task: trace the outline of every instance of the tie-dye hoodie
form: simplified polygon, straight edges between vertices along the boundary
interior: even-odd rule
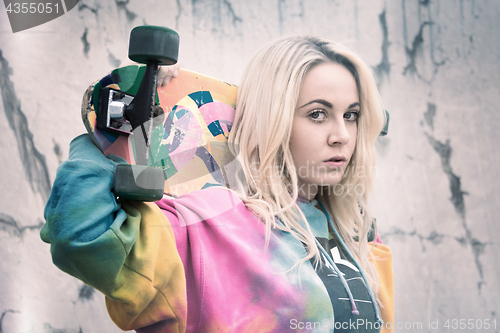
[[[124,330],[134,329],[141,332],[333,332],[334,312],[328,292],[309,261],[298,267],[293,265],[307,254],[303,245],[289,233],[277,230],[272,231],[269,243],[266,248],[264,224],[250,212],[239,198],[225,188],[211,188],[190,193],[177,198],[165,197],[156,204],[117,200],[111,191],[114,170],[118,161],[106,158],[92,143],[86,134],[72,141],[69,159],[60,166],[45,212],[46,223],[41,232],[42,239],[51,245],[52,261],[61,269],[104,293],[109,314],[115,323]],[[392,321],[392,267],[387,267],[381,284],[382,320]],[[375,253],[390,254],[390,250],[382,244],[376,244]],[[356,331],[364,331],[359,325]]]

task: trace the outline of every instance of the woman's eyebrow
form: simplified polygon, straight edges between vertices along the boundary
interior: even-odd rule
[[[300,107],[299,108],[299,109],[307,106],[311,104],[316,103],[322,104],[327,107],[330,108],[332,108],[333,104],[325,100],[321,99],[315,99],[305,104]]]
[[[327,107],[330,108],[334,107],[333,106],[333,104],[325,100],[321,99],[315,99],[299,107],[299,109],[307,106],[311,104],[316,103],[322,104]],[[350,105],[349,105],[348,109],[350,109],[360,105],[359,101],[354,103]]]

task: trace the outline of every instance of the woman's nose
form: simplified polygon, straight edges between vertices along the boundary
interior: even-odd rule
[[[328,145],[333,145],[338,144],[342,145],[347,144],[350,140],[350,135],[346,125],[346,121],[342,118],[342,120],[333,121],[328,138]]]

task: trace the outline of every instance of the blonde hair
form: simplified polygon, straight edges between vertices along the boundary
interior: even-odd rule
[[[372,187],[372,181],[375,162],[374,144],[384,124],[384,115],[380,98],[373,76],[368,66],[356,55],[341,45],[315,37],[283,37],[266,46],[257,53],[246,68],[238,91],[235,120],[229,136],[230,146],[239,148],[238,160],[241,164],[246,190],[241,196],[247,207],[257,215],[266,224],[266,243],[273,227],[289,232],[306,245],[307,255],[298,264],[313,258],[317,264],[321,254],[308,224],[300,224],[299,220],[306,221],[305,217],[296,202],[298,197],[298,180],[289,146],[293,121],[300,89],[305,76],[312,67],[320,63],[333,62],[343,65],[353,74],[357,84],[361,109],[361,115],[358,120],[356,148],[345,173],[338,185],[343,189],[347,186],[363,188],[362,193],[342,190],[340,194],[322,191],[317,197],[326,207],[340,236],[348,248],[357,258],[365,272],[376,294],[378,287],[377,273],[368,258],[369,253],[367,235],[374,222],[367,208],[367,200]]]

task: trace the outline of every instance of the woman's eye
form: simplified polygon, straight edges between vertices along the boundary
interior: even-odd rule
[[[323,111],[318,110],[310,113],[309,116],[312,120],[317,121],[319,122],[324,120],[326,117],[325,112]]]
[[[355,111],[351,111],[344,114],[344,119],[346,119],[348,121],[355,121],[357,120],[359,116],[359,112]]]

